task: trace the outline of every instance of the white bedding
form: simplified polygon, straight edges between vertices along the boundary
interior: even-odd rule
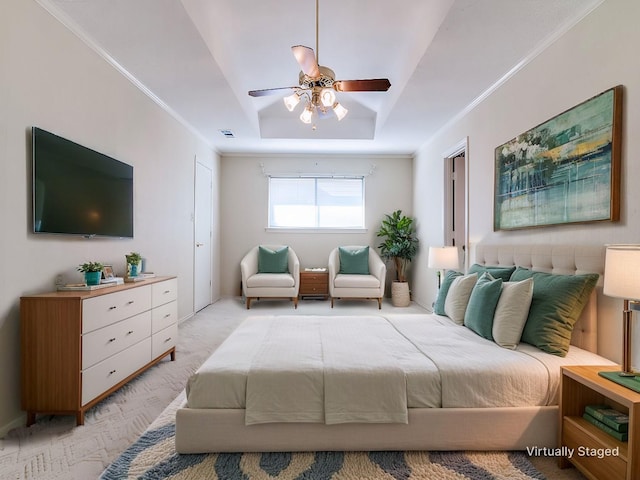
[[[442,316],[413,314],[378,316],[310,316],[296,315],[248,317],[187,382],[187,399],[189,408],[245,409],[245,424],[278,422],[347,423],[406,423],[407,408],[442,407],[507,407],[557,405],[560,365],[579,364],[612,364],[608,360],[573,346],[565,358],[547,354],[529,345],[521,344],[515,351],[503,348]]]

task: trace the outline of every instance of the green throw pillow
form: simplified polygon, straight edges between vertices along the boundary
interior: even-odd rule
[[[509,281],[511,276],[516,268],[515,266],[509,267],[485,266],[477,264],[473,264],[470,268],[468,273],[477,273],[481,275],[486,272],[490,274],[494,279],[500,278],[505,282]]]
[[[478,280],[472,290],[464,317],[464,325],[486,339],[493,340],[492,330],[493,326],[493,319],[496,308],[501,295],[503,281],[501,278],[495,279],[486,271]]]
[[[520,281],[532,277],[534,282],[532,299],[528,317],[523,332],[521,340],[549,353],[563,357],[568,353],[573,327],[589,299],[590,295],[598,280],[599,274],[565,275],[558,275],[533,271],[519,266],[511,276],[511,281]]]
[[[263,246],[259,246],[258,259],[258,273],[288,273],[288,246],[285,246],[276,250],[271,249]]]
[[[445,274],[443,279],[435,302],[433,306],[433,310],[435,314],[442,315],[446,315],[444,309],[446,297],[452,283],[455,278],[464,275],[460,272],[452,270],[448,270]]]
[[[340,274],[356,274],[369,275],[369,246],[356,249],[349,249],[339,246]]]

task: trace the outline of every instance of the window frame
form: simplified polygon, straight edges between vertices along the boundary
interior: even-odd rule
[[[365,175],[312,175],[268,175],[267,224],[266,231],[288,232],[295,233],[328,233],[339,232],[343,233],[348,232],[355,233],[366,232],[366,188]],[[361,184],[361,203],[362,213],[361,226],[343,227],[323,227],[319,225],[318,210],[316,213],[315,226],[272,226],[272,194],[271,179],[310,179],[314,180],[314,189],[313,193],[314,201],[314,207],[318,209],[318,181],[330,179],[341,180],[359,180]]]

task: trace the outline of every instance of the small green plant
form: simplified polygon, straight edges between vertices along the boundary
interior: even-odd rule
[[[136,252],[132,252],[129,254],[125,255],[126,260],[127,264],[132,265],[137,265],[141,262],[142,258],[140,254]]]
[[[381,256],[386,259],[393,259],[396,269],[398,282],[407,282],[406,271],[408,265],[415,256],[417,252],[418,244],[418,239],[416,238],[413,223],[413,219],[402,214],[402,210],[397,210],[390,215],[386,215],[377,234],[378,237],[386,237],[383,242],[379,245]]]
[[[103,270],[103,264],[99,262],[88,262],[82,264],[78,266],[77,270],[84,273],[89,272],[99,272]]]

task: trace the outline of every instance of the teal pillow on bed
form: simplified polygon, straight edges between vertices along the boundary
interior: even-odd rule
[[[433,306],[433,310],[435,314],[442,315],[446,315],[444,307],[447,294],[452,283],[455,278],[463,275],[463,273],[452,270],[448,270],[444,276],[435,302]]]
[[[493,326],[493,319],[496,308],[501,295],[503,281],[501,278],[495,279],[489,273],[485,272],[479,278],[472,290],[464,317],[464,325],[486,339],[493,340],[492,330]]]
[[[259,246],[258,257],[258,273],[288,273],[288,246],[285,246],[279,249],[275,250],[262,246]]]
[[[516,266],[507,267],[489,266],[485,266],[477,264],[473,264],[469,269],[469,273],[478,273],[479,276],[486,272],[490,274],[494,279],[501,279],[505,282],[509,281],[511,276],[516,269]]]
[[[563,357],[568,353],[573,328],[589,298],[599,278],[599,274],[565,275],[558,275],[541,272],[536,272],[519,266],[511,277],[511,281],[520,281],[529,278],[533,278],[533,294],[528,317],[522,335],[522,341],[533,345],[549,353]]]

